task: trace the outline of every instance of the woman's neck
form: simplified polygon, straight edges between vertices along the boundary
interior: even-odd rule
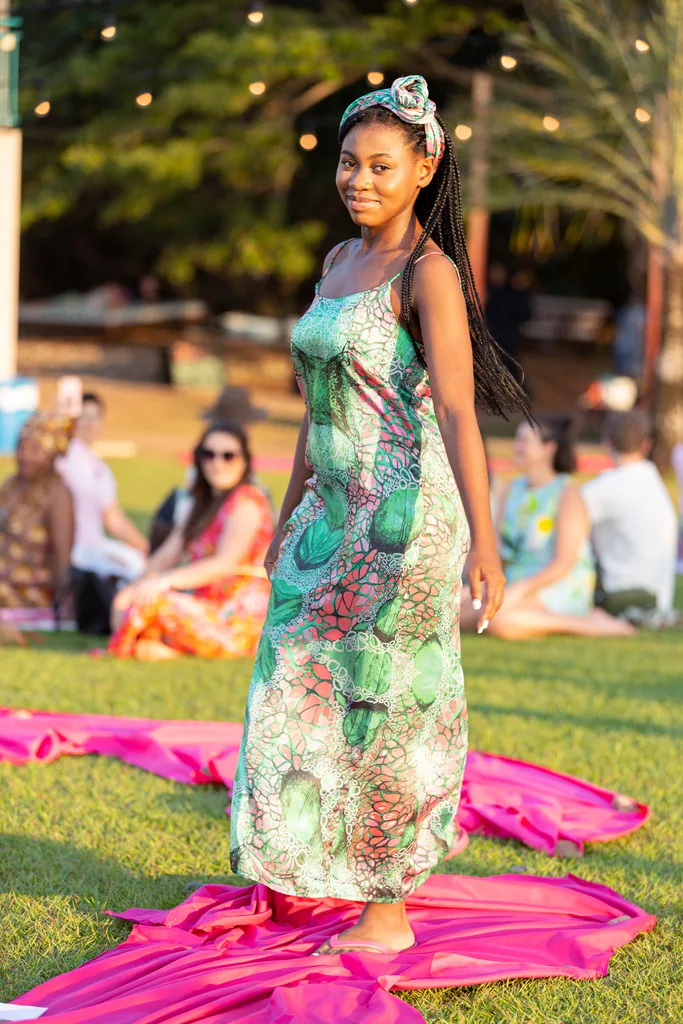
[[[405,216],[400,216],[379,227],[361,227],[360,254],[366,254],[385,252],[393,252],[397,250],[412,251],[423,230],[413,212],[406,222]]]
[[[526,474],[529,485],[533,488],[541,488],[554,480],[557,474],[551,467],[541,466],[530,469]]]

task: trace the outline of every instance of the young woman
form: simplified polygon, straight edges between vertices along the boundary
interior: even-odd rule
[[[58,416],[35,414],[22,428],[16,451],[17,472],[0,487],[0,609],[50,608],[66,593],[74,531],[73,505],[69,492],[55,470],[55,460],[67,451],[72,429],[71,421]]]
[[[508,583],[504,607],[491,626],[491,632],[507,640],[562,633],[590,636],[624,636],[634,632],[631,626],[594,607],[596,571],[590,544],[590,523],[579,491],[571,482],[570,474],[576,470],[576,458],[568,419],[542,418],[536,427],[524,422],[518,428],[515,440],[515,460],[521,474],[512,481],[501,500],[499,544]],[[466,591],[463,596],[462,628],[471,628],[476,618]]]
[[[278,891],[311,898],[336,897],[366,904],[358,922],[319,950],[361,949],[392,953],[415,943],[403,902],[451,849],[458,832],[456,814],[466,751],[466,714],[458,635],[459,581],[466,556],[474,597],[483,604],[478,628],[484,629],[502,603],[504,582],[490,515],[486,462],[475,413],[475,397],[491,411],[528,409],[526,396],[502,364],[483,320],[464,243],[459,180],[453,144],[421,77],[411,76],[359,99],[347,109],[341,123],[337,188],[360,235],[330,251],[311,307],[295,327],[292,339],[293,364],[307,405],[290,483],[267,560],[274,588],[250,690],[231,815],[233,869]]]
[[[226,658],[254,655],[267,609],[270,587],[263,562],[274,532],[270,504],[265,494],[249,481],[251,462],[246,436],[239,425],[216,422],[208,427],[194,452],[195,478],[193,505],[185,522],[175,527],[161,547],[150,557],[144,577],[118,594],[114,604],[114,633],[108,649],[116,656],[152,660],[174,658],[184,653],[207,658]]]

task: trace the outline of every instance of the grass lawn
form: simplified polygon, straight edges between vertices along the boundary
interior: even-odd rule
[[[608,884],[659,917],[658,929],[615,954],[609,978],[595,982],[519,981],[464,989],[415,993],[408,998],[430,1022],[488,1024],[672,1024],[683,1020],[681,741],[683,737],[683,635],[641,636],[632,641],[579,641],[566,638],[507,646],[487,636],[464,638],[472,746],[546,764],[630,794],[652,805],[653,817],[643,830],[621,841],[591,847],[580,862],[559,862],[514,843],[475,838],[456,866],[459,873],[484,874],[517,871],[558,876],[570,870],[587,879]],[[0,763],[0,1000],[8,1000],[41,981],[72,968],[125,938],[129,926],[101,915],[103,908],[169,907],[183,899],[188,880],[229,881],[226,793],[218,788],[186,788],[105,759],[83,758],[17,768]],[[0,703],[47,709],[177,718],[240,719],[250,674],[249,662],[207,663],[187,659],[167,666],[89,660],[83,654],[88,641],[53,637],[31,650],[0,650]],[[123,502],[141,522],[181,471],[171,459],[148,458],[116,466]],[[274,476],[266,479],[279,498],[283,480]]]

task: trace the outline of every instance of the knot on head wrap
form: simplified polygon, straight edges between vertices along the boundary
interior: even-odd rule
[[[442,130],[436,119],[436,104],[429,98],[427,82],[421,75],[410,75],[395,80],[390,89],[381,89],[368,93],[354,101],[348,106],[342,117],[340,127],[344,125],[350,117],[374,106],[383,106],[407,123],[424,125],[425,131],[426,153],[434,157],[437,167],[444,153],[445,144]]]
[[[22,427],[19,437],[19,442],[28,439],[35,440],[47,455],[54,457],[66,454],[73,433],[74,423],[72,419],[55,414],[47,414],[39,412],[30,417]]]

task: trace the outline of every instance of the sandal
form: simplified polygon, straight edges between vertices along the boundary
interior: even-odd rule
[[[370,953],[395,957],[408,950],[413,949],[417,944],[416,940],[410,946],[398,951],[380,943],[366,940],[356,942],[350,941],[344,942],[337,933],[327,940],[311,955],[316,956],[346,953]]]

